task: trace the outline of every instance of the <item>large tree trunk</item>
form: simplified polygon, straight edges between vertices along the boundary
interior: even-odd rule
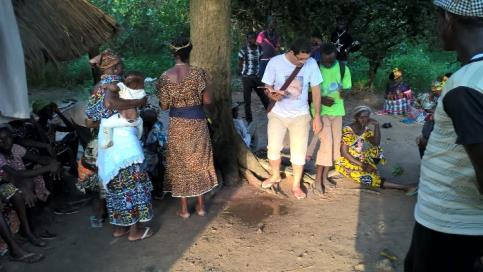
[[[231,185],[239,182],[241,173],[246,177],[247,170],[259,177],[267,176],[267,171],[260,164],[255,156],[248,150],[239,136],[234,129],[233,125],[231,109],[230,70],[231,41],[230,32],[231,0],[190,0],[191,38],[193,45],[193,49],[190,60],[191,64],[206,69],[210,76],[210,85],[214,98],[214,104],[211,108],[209,115],[212,121],[214,154],[217,167],[221,170],[225,185]]]
[[[377,73],[377,71],[380,66],[382,60],[375,58],[369,58],[369,63],[368,80],[367,84],[370,89],[374,88],[374,83]]]

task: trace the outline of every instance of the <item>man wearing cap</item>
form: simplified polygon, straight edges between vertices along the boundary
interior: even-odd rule
[[[405,272],[436,271],[482,271],[481,257],[483,256],[483,0],[437,0],[433,2],[438,8],[438,30],[445,50],[455,51],[462,66],[458,71],[451,76],[445,85],[435,112],[435,126],[428,143],[425,155],[422,160],[418,199],[415,209],[415,225],[411,245],[405,261]]]

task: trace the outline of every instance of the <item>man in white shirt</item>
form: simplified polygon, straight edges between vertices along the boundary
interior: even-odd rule
[[[315,113],[320,111],[320,84],[323,80],[316,61],[310,57],[311,44],[309,39],[296,39],[288,52],[272,58],[269,62],[262,79],[265,84],[268,96],[275,104],[268,115],[268,150],[267,154],[273,175],[262,183],[262,188],[268,188],[281,181],[280,171],[281,157],[280,153],[283,147],[283,142],[288,129],[290,139],[290,155],[293,171],[293,178],[292,193],[298,200],[307,197],[300,187],[305,162],[311,118],[309,113],[308,94],[309,84],[312,92]],[[286,90],[279,91],[293,71],[302,65],[302,67]],[[321,121],[320,116],[316,114],[312,123],[314,132],[318,133],[321,128]]]
[[[437,271],[442,272],[470,272],[483,271],[481,259],[483,255],[483,0],[435,0],[434,4],[438,7],[438,30],[445,50],[456,51],[459,60],[463,66],[449,78],[444,87],[434,114],[435,125],[430,137],[421,165],[421,174],[415,213],[416,222],[410,248],[405,261],[405,272]]]

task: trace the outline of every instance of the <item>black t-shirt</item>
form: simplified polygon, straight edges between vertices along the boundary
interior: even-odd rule
[[[346,31],[339,33],[336,31],[334,31],[331,36],[331,42],[334,43],[337,48],[338,53],[336,58],[340,61],[347,61],[348,57],[348,53],[346,51],[352,44],[353,43],[353,39],[351,35]]]
[[[449,91],[443,99],[444,110],[452,120],[457,137],[456,144],[466,145],[475,144],[483,144],[483,93],[469,87],[461,86]]]

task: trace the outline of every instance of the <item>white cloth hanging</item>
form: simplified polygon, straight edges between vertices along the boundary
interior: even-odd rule
[[[11,0],[0,0],[0,98],[0,123],[7,121],[10,118],[29,118],[30,112],[27,87],[26,74],[23,51],[18,27]]]

